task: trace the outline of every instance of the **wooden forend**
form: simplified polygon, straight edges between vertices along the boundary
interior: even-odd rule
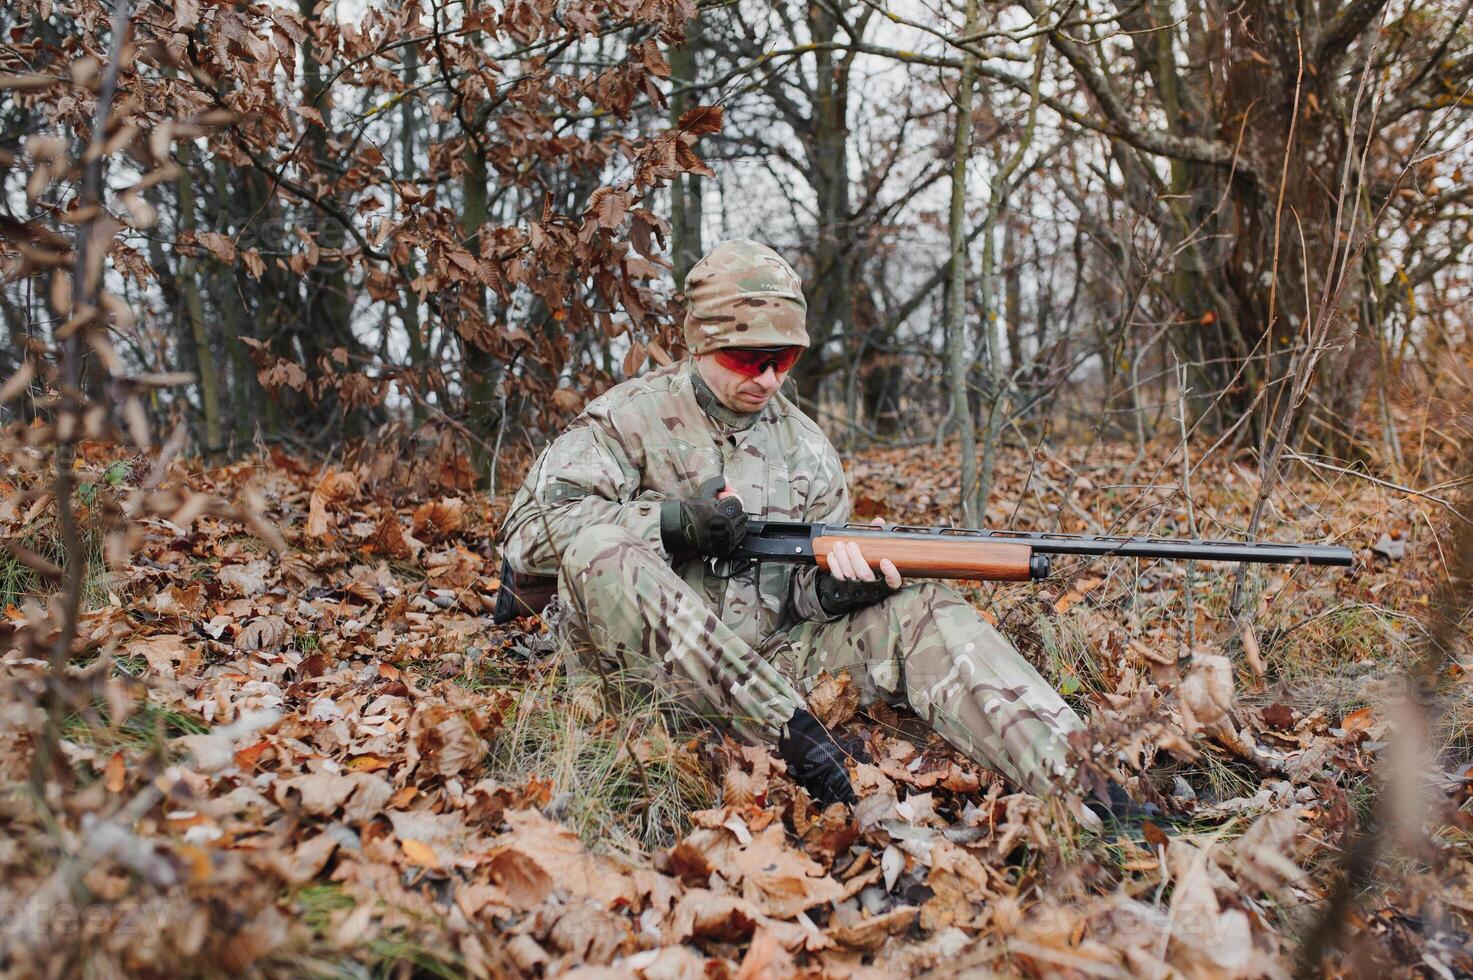
[[[889,558],[903,576],[991,581],[1030,581],[1031,545],[957,540],[905,540],[900,536],[891,537],[834,535],[816,537],[811,544],[820,569],[828,569],[828,554],[841,540],[858,543],[866,560],[877,572],[881,559]]]

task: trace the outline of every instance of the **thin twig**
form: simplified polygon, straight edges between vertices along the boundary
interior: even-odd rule
[[[1448,500],[1428,492],[1405,486],[1362,472],[1309,457],[1291,450],[1287,454],[1287,458],[1314,468],[1333,471],[1367,481],[1387,489],[1393,490],[1410,496],[1426,499],[1438,504],[1459,520],[1473,525],[1473,519],[1460,511]],[[1455,486],[1464,481],[1454,481],[1451,485]]]
[[[116,0],[111,27],[111,51],[98,96],[87,149],[76,211],[96,210],[95,216],[78,227],[69,312],[76,318],[91,310],[93,318],[67,336],[62,344],[53,490],[63,554],[65,574],[57,616],[59,631],[50,652],[45,731],[34,758],[33,775],[38,798],[44,799],[51,766],[58,764],[61,721],[67,707],[63,678],[77,634],[86,561],[72,500],[75,445],[81,435],[84,394],[81,388],[85,333],[98,316],[97,292],[101,285],[93,274],[93,251],[104,246],[98,240],[100,206],[107,128],[130,24],[130,0]]]

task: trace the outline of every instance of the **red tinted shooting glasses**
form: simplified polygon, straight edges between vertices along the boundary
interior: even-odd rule
[[[754,348],[724,348],[714,352],[715,360],[724,367],[748,377],[759,377],[770,367],[779,375],[789,371],[804,350],[800,345]]]

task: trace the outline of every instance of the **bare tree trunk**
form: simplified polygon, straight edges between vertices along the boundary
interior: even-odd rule
[[[808,181],[815,191],[816,225],[811,269],[807,285],[808,311],[807,325],[811,343],[808,354],[796,365],[793,376],[801,397],[817,401],[819,384],[832,367],[823,348],[836,335],[845,336],[852,322],[851,250],[847,112],[850,59],[827,47],[839,35],[840,23],[829,7],[815,3],[808,8],[810,37],[817,48],[811,131],[807,141]]]
[[[1026,121],[1014,152],[995,172],[990,183],[989,199],[984,223],[982,264],[979,277],[982,333],[981,352],[985,357],[984,374],[987,389],[982,395],[984,407],[980,471],[978,475],[975,501],[971,509],[978,524],[983,523],[993,482],[996,459],[996,447],[1002,421],[1002,410],[1007,384],[1001,361],[997,300],[995,260],[996,225],[1009,197],[1013,177],[1031,146],[1039,103],[1040,82],[1046,51],[1044,40],[1040,38],[1035,44],[1035,64]]]
[[[672,257],[674,280],[677,291],[683,290],[686,277],[692,267],[704,254],[703,234],[702,178],[694,173],[675,177],[671,182]],[[684,43],[672,47],[668,53],[672,84],[679,87],[695,83],[698,70],[698,55],[702,39],[701,23],[698,15],[687,24]],[[671,118],[676,120],[694,104],[690,91],[676,91],[671,100]]]
[[[223,449],[219,381],[210,330],[205,317],[199,282],[199,265],[195,257],[183,257],[180,263],[178,279],[197,360],[196,366],[204,428],[203,451],[207,459],[216,459]],[[192,172],[194,164],[192,144],[186,141],[178,145],[181,165],[178,181],[180,230],[192,233],[196,230],[196,197]]]
[[[309,372],[318,370],[319,361],[338,347],[353,351],[358,347],[351,330],[351,304],[346,264],[342,257],[324,257],[307,274],[302,284],[305,290],[305,314],[293,327],[292,333]],[[325,176],[338,172],[342,167],[328,141],[328,133],[334,132],[333,107],[329,81],[324,75],[315,37],[320,17],[315,0],[299,0],[298,8],[309,35],[302,43],[303,98],[306,105],[317,109],[324,122],[322,128],[304,121],[307,141],[318,173]],[[335,411],[338,402],[330,386],[322,394],[320,401],[309,409],[313,418],[328,419]],[[319,229],[319,246],[325,251],[341,247],[347,229],[326,226]],[[332,195],[332,181],[325,186],[328,196]],[[333,241],[321,242],[324,230]],[[348,412],[343,417],[345,421],[356,416]]]
[[[971,359],[967,351],[965,315],[966,303],[966,220],[965,201],[967,166],[971,148],[973,91],[976,79],[976,60],[969,52],[964,58],[957,96],[950,206],[948,215],[950,272],[945,319],[946,373],[949,391],[949,409],[942,430],[948,421],[957,425],[960,439],[960,488],[961,522],[968,527],[978,524],[976,505],[976,462],[975,431],[968,390],[968,378]],[[977,21],[977,0],[966,0],[965,19],[967,35],[975,32]]]
[[[427,352],[423,341],[418,294],[413,288],[403,290],[402,318],[409,348],[410,363],[417,375],[414,383],[421,385],[429,367]],[[400,171],[403,178],[408,180],[417,170],[415,155],[415,144],[417,117],[414,100],[406,98],[400,102],[401,131],[400,138]],[[403,67],[403,82],[406,90],[413,87],[417,80],[418,60],[417,46],[411,44],[405,48]],[[418,275],[412,252],[403,265],[403,275],[408,282]],[[425,417],[424,403],[413,398],[411,410],[416,421]]]
[[[498,362],[463,332],[461,339],[463,353],[463,386],[465,394],[469,427],[474,434],[484,440],[494,431],[496,420],[496,390],[498,383]],[[464,159],[467,168],[462,181],[463,197],[462,215],[468,250],[474,255],[480,255],[480,230],[489,221],[488,170],[486,155],[468,140]],[[483,321],[486,315],[485,287],[478,283],[472,291],[474,309],[471,315]],[[483,472],[493,461],[480,457],[476,462],[477,472]],[[481,443],[472,444],[472,455],[482,455]],[[469,333],[480,333],[479,328]]]
[[[1020,221],[1011,218],[1003,221],[1002,272],[1004,287],[1004,316],[1007,345],[1010,362],[1016,371],[1024,362],[1024,353],[1022,341],[1022,292],[1021,259],[1019,253],[1021,234]]]

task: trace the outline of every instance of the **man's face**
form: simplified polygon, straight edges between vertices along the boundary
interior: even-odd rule
[[[730,348],[698,355],[696,360],[698,369],[721,403],[731,410],[742,413],[760,411],[783,384],[797,358],[802,352],[802,347],[777,347],[773,348]]]

